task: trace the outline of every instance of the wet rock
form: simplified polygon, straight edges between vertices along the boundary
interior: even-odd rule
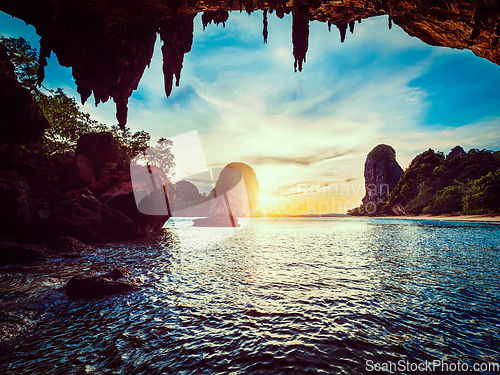
[[[138,280],[130,278],[131,274],[125,267],[117,267],[105,274],[97,275],[86,275],[74,276],[69,280],[64,289],[69,298],[81,298],[88,299],[101,298],[110,295],[136,290],[140,284]]]
[[[58,206],[49,218],[49,222],[51,233],[56,236],[68,236],[73,237],[85,243],[104,242],[123,240],[148,236],[145,232],[140,229],[140,227],[119,211],[111,208],[92,197],[87,195],[83,195],[67,201]]]
[[[80,241],[71,237],[64,236],[60,237],[55,237],[49,240],[46,244],[46,246],[49,250],[52,253],[68,257],[78,255],[82,255],[84,252],[93,250],[92,247],[84,244]]]
[[[17,238],[22,236],[26,231],[30,222],[32,213],[27,198],[29,190],[29,186],[23,182],[17,181],[7,180],[0,178],[0,205],[2,209],[0,217],[0,236],[12,236]]]
[[[396,161],[396,152],[391,146],[382,144],[377,146],[369,153],[365,162],[364,174],[365,182],[365,196],[362,200],[364,205],[382,203],[386,201],[390,193],[394,188],[403,174],[403,170]]]
[[[47,250],[44,246],[36,244],[18,244],[16,240],[12,238],[2,238],[0,241],[0,263],[7,264],[23,262],[30,262],[43,261],[47,259]]]

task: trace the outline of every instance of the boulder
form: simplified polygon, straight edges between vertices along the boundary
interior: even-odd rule
[[[77,189],[85,187],[95,182],[96,180],[93,172],[94,166],[94,162],[82,154],[78,154],[75,158],[74,162],[68,166],[66,174],[65,185],[65,190]]]
[[[85,243],[104,242],[124,240],[148,236],[140,227],[119,211],[111,208],[105,204],[90,196],[86,195],[80,195],[79,197],[71,199],[62,203],[54,210],[49,219],[50,230],[53,236],[68,236],[73,237]]]
[[[140,173],[136,168],[132,168],[132,172],[129,170],[117,176],[117,181],[107,189],[104,193],[99,196],[99,200],[112,208],[121,212],[128,217],[142,229],[145,233],[152,233],[161,229],[170,216],[166,215],[150,215],[140,212],[137,207],[136,199],[134,195],[134,188],[140,190],[146,188],[140,184],[132,185],[132,178],[131,173]],[[162,180],[160,182],[166,186],[169,195],[173,196],[173,192],[174,188],[165,175],[157,167],[151,167],[157,178]],[[162,196],[157,198],[166,199],[164,193],[160,192]]]
[[[80,241],[71,237],[64,236],[60,237],[55,237],[50,240],[46,243],[46,246],[49,250],[52,253],[68,257],[79,255],[83,254],[84,252],[92,250],[93,248],[84,244]]]
[[[105,274],[97,275],[84,275],[72,277],[65,286],[65,291],[69,298],[82,298],[86,299],[101,298],[108,295],[111,295],[134,290],[140,285],[138,281],[130,278],[131,274],[125,267],[117,267]]]
[[[361,202],[365,205],[382,203],[386,201],[390,193],[397,184],[404,172],[396,160],[396,151],[389,145],[380,144],[373,149],[368,155],[365,162],[364,172],[365,184],[365,195]]]
[[[48,259],[46,254],[47,250],[44,246],[36,244],[18,244],[15,239],[11,238],[2,238],[0,241],[0,263],[8,264],[12,263],[25,262],[29,262],[42,261]]]
[[[29,190],[29,186],[23,182],[10,180],[5,180],[0,177],[0,206],[3,208],[0,216],[0,236],[12,236],[16,238],[20,238],[26,233],[32,214],[27,198]]]
[[[81,135],[77,142],[76,155],[82,155],[89,159],[93,162],[95,175],[100,178],[102,169],[109,163],[113,164],[120,168],[123,162],[123,157],[121,154],[117,141],[114,139],[112,134],[108,132],[101,132],[99,133],[90,133]]]

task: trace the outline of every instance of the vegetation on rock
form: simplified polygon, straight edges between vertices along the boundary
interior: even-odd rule
[[[129,127],[122,130],[116,125],[108,126],[92,119],[89,114],[81,111],[75,99],[65,94],[62,88],[51,90],[37,84],[38,79],[37,74],[39,67],[39,52],[34,48],[23,38],[6,38],[2,36],[0,42],[7,48],[11,61],[15,68],[15,74],[21,86],[28,89],[39,106],[44,115],[51,124],[51,128],[45,130],[42,142],[21,146],[25,153],[41,153],[49,156],[56,153],[62,153],[75,150],[77,141],[81,135],[88,133],[110,132],[117,141],[126,158],[130,159],[137,153],[146,149],[150,140],[150,136],[146,131],[131,132]]]
[[[387,199],[385,203],[365,204],[348,212],[353,216],[374,216],[386,214],[400,214],[404,213],[414,215],[425,214],[483,214],[493,211],[497,213],[500,209],[500,151],[494,152],[486,150],[471,149],[466,154],[458,145],[445,157],[443,153],[428,149],[414,158]]]

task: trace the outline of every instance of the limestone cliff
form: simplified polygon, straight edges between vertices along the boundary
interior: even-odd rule
[[[46,119],[28,90],[20,86],[15,74],[14,66],[10,60],[7,50],[4,45],[0,44],[0,143],[20,144],[30,142],[40,141],[44,130],[51,126]]]
[[[395,150],[390,145],[380,144],[373,149],[367,156],[364,169],[365,187],[366,194],[362,201],[363,205],[382,203],[386,201],[390,193],[394,188],[403,174],[403,170],[397,162]]]
[[[239,162],[234,162],[225,166],[221,172],[216,184],[209,196],[213,196],[217,197],[230,190],[239,183],[242,177],[246,190],[242,193],[237,191],[229,197],[229,203],[235,216],[246,216],[245,213],[249,213],[251,217],[262,217],[262,211],[259,205],[260,201],[260,187],[255,173],[251,167],[246,164]],[[215,214],[221,214],[224,208],[215,206]],[[221,213],[218,209],[222,209]]]
[[[19,18],[34,26],[41,37],[39,82],[43,81],[46,59],[52,51],[56,54],[61,65],[71,67],[83,103],[93,94],[96,105],[111,98],[116,102],[118,124],[124,128],[126,122],[128,98],[137,87],[146,66],[150,63],[157,32],[161,35],[166,95],[170,95],[174,80],[179,83],[184,54],[190,51],[193,37],[193,18],[198,13],[203,12],[202,19],[203,25],[226,22],[230,11],[263,11],[263,38],[268,39],[267,15],[274,12],[278,18],[291,13],[293,18],[292,29],[293,52],[296,69],[301,70],[307,54],[310,21],[316,20],[337,26],[342,42],[345,38],[347,29],[354,33],[355,21],[381,15],[389,15],[389,28],[394,22],[410,35],[418,38],[428,44],[470,50],[479,56],[500,65],[500,3],[495,0],[447,0],[435,1],[413,0],[345,0],[341,1],[317,0],[238,0],[178,0],[110,1],[27,0],[27,1],[0,1],[0,10]]]

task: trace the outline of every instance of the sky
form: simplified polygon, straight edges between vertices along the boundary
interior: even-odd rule
[[[493,150],[500,150],[500,66],[476,56],[471,51],[429,46],[408,35],[396,25],[389,29],[386,15],[356,22],[354,33],[348,33],[344,44],[335,25],[329,33],[326,23],[310,22],[309,46],[302,72],[294,72],[291,36],[291,15],[279,19],[273,14],[268,17],[268,44],[262,42],[262,12],[246,13],[232,12],[225,26],[210,24],[203,31],[200,14],[195,19],[195,32],[192,49],[185,57],[179,86],[166,98],[163,85],[161,43],[158,38],[152,62],[129,101],[128,124],[132,131],[147,130],[155,143],[161,137],[171,137],[194,131],[198,132],[207,164],[210,168],[221,168],[233,161],[248,163],[255,171],[260,184],[264,212],[271,214],[295,214],[342,213],[360,204],[364,193],[363,163],[371,149],[382,142],[396,149],[398,163],[405,169],[416,155],[430,148],[447,153],[455,146]],[[53,89],[61,86],[68,95],[79,98],[70,68],[60,67],[53,54],[48,64],[44,86]],[[23,37],[39,49],[39,39],[33,27],[0,12],[0,32],[2,36]],[[95,108],[91,97],[81,109],[90,113],[93,118],[108,125],[117,124],[114,104],[111,100]]]

